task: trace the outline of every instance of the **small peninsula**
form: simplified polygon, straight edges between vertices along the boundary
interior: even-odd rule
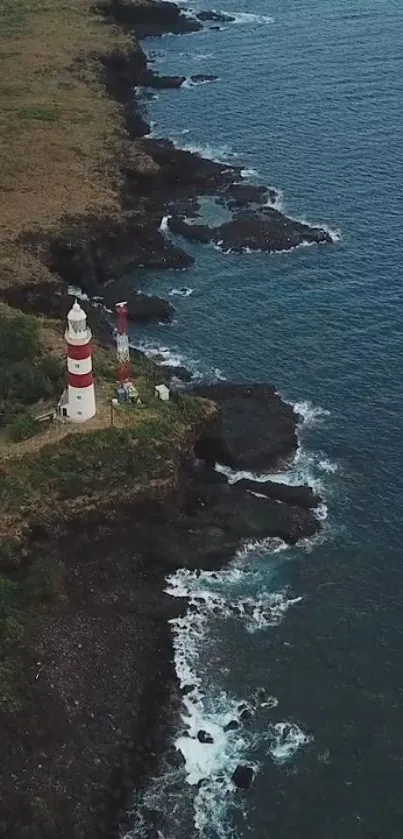
[[[93,839],[117,837],[125,822],[134,788],[140,790],[162,757],[177,764],[181,756],[171,747],[181,699],[174,668],[169,619],[186,610],[186,602],[164,594],[166,575],[179,568],[220,568],[245,539],[276,536],[291,544],[318,531],[317,498],[309,487],[291,487],[269,481],[257,487],[252,478],[232,483],[214,467],[219,463],[233,470],[274,471],[296,453],[299,417],[270,384],[182,385],[176,377],[180,371],[152,362],[139,352],[131,353],[131,374],[141,399],[141,407],[120,406],[111,417],[110,407],[116,385],[115,351],[109,311],[125,294],[130,322],[168,321],[174,312],[171,302],[141,293],[123,278],[137,266],[186,268],[193,261],[181,241],[189,237],[239,252],[252,248],[270,251],[332,240],[325,230],[289,220],[273,206],[276,197],[266,187],[244,184],[240,170],[176,148],[170,141],[148,138],[147,114],[141,113],[131,93],[136,85],[174,86],[172,79],[152,75],[139,39],[153,34],[194,32],[217,17],[215,11],[186,16],[176,4],[159,0],[111,0],[106,4],[81,0],[4,0],[0,9],[0,115],[2,124],[0,194],[0,376],[1,380],[0,465],[0,700],[2,720],[0,834],[13,839]],[[67,314],[73,302],[72,286],[87,294],[86,312],[94,336],[93,359],[97,405],[96,415],[83,424],[46,420],[54,411],[64,387],[66,371],[64,335]],[[232,214],[232,221],[217,231],[198,224],[199,196],[215,196]],[[155,385],[169,384],[172,396],[167,404],[155,399]],[[161,229],[162,219],[169,217],[170,234]]]

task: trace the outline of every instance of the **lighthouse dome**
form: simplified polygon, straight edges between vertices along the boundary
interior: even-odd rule
[[[81,322],[86,321],[86,314],[79,304],[76,299],[73,305],[67,316],[69,321],[74,322]]]

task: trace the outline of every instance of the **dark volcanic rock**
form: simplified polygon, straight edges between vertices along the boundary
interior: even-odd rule
[[[246,250],[275,251],[288,250],[303,243],[319,243],[332,241],[330,234],[322,228],[314,227],[293,220],[271,208],[264,209],[265,217],[250,213],[241,215],[216,227],[211,227],[205,224],[191,224],[179,218],[170,218],[168,223],[172,232],[188,239],[204,243],[213,241],[223,249],[240,253]],[[248,191],[239,194],[239,205],[252,199],[253,193]]]
[[[133,29],[139,38],[161,35],[165,33],[182,34],[188,32],[197,31],[202,28],[200,21],[184,14],[176,3],[159,0],[147,0],[141,3],[133,3],[128,0],[121,0],[117,3],[112,0],[97,4],[99,9],[104,15],[111,17],[122,26]]]
[[[46,263],[51,271],[58,273],[65,282],[80,286],[91,296],[99,296],[99,287],[120,276],[133,267],[145,265],[161,268],[186,268],[195,260],[179,248],[172,245],[157,228],[154,219],[139,220],[137,214],[126,214],[120,218],[94,217],[66,220],[65,232],[45,236],[41,234],[28,234],[21,239],[23,243]]]
[[[123,110],[127,128],[131,137],[141,137],[149,133],[150,125],[144,118],[134,103],[133,92],[133,86],[140,83],[140,79],[147,71],[147,59],[139,44],[136,44],[131,51],[114,51],[100,57],[103,67],[102,79],[107,89],[112,96],[123,105]]]
[[[140,293],[128,301],[128,318],[133,322],[142,322],[142,323],[154,321],[163,322],[168,322],[172,319],[174,312],[173,306],[167,301],[156,296],[150,296]]]
[[[191,390],[196,394],[217,402],[220,410],[216,422],[200,440],[198,456],[211,461],[211,452],[214,460],[242,469],[262,471],[274,466],[278,460],[290,455],[297,447],[297,436],[296,431],[298,418],[291,405],[284,402],[273,386],[262,384],[251,385],[225,383],[221,384],[197,386]]]
[[[128,316],[129,320],[136,323],[159,322],[168,322],[172,319],[174,312],[174,307],[166,300],[159,297],[138,292],[135,296],[131,294],[124,296],[128,303]],[[117,294],[107,288],[105,291],[105,302],[109,307],[113,307],[115,303],[122,299],[122,295]]]
[[[69,294],[62,283],[56,281],[13,286],[0,290],[0,299],[4,300],[7,304],[28,313],[33,313],[65,322],[67,314],[74,299],[74,295]],[[103,346],[108,347],[114,344],[109,323],[101,306],[94,306],[89,302],[85,306],[87,313],[89,325],[95,337]]]
[[[245,183],[236,183],[230,185],[225,192],[225,197],[229,206],[232,208],[244,207],[253,204],[265,204],[268,199],[274,201],[277,195],[275,190],[262,185],[256,185]]]
[[[170,229],[174,234],[183,236],[189,240],[196,241],[202,243],[207,243],[211,241],[214,235],[214,229],[209,227],[208,225],[200,224],[190,224],[178,218],[170,217],[168,220],[168,225]]]
[[[226,732],[239,729],[240,725],[239,721],[236,720],[232,720],[226,724],[223,729],[225,733]]]
[[[9,305],[28,313],[38,314],[50,318],[65,320],[67,313],[71,307],[72,299],[64,289],[56,282],[31,283],[31,284],[10,286],[0,290],[0,297]]]
[[[286,503],[308,508],[312,508],[318,505],[320,499],[313,491],[309,485],[297,486],[285,484],[273,481],[267,481],[261,482],[248,479],[242,479],[237,482],[237,486],[242,488],[250,492],[258,493],[267,497],[279,500]]]
[[[212,736],[207,732],[201,729],[202,730],[199,730],[197,734],[197,738],[201,743],[206,744],[210,744],[214,743],[214,740]]]
[[[220,11],[212,10],[206,10],[199,12],[196,16],[198,20],[205,22],[209,21],[221,23],[228,22],[233,22],[237,19],[235,17],[229,14]]]
[[[238,765],[233,773],[232,780],[236,787],[240,789],[249,789],[254,779],[254,772],[253,768],[248,766],[242,765]]]
[[[142,74],[139,80],[139,85],[148,86],[157,89],[173,89],[181,87],[186,78],[185,76],[162,76],[157,74],[150,70],[148,70],[143,74]]]
[[[237,252],[241,252],[247,248],[251,250],[270,251],[277,251],[288,250],[304,243],[331,243],[332,239],[327,230],[299,222],[289,218],[273,208],[266,208],[264,217],[257,214],[249,214],[222,224],[216,231],[214,239],[224,249]]]
[[[230,185],[235,179],[239,178],[240,168],[227,165],[205,158],[196,153],[179,149],[169,140],[150,138],[137,141],[136,146],[137,151],[143,150],[147,155],[151,156],[156,165],[156,170],[151,177],[148,172],[144,177],[132,163],[130,156],[122,162],[122,169],[129,182],[137,189],[147,183],[147,190],[154,189],[160,194],[162,188],[171,202],[185,196],[196,195],[209,192],[213,193]]]
[[[281,538],[292,545],[300,538],[312,536],[319,528],[319,522],[311,510],[265,498],[255,497],[238,486],[221,479],[217,482],[214,471],[193,469],[188,472],[186,490],[182,500],[180,516],[174,516],[164,521],[164,527],[155,527],[151,537],[154,543],[153,554],[164,551],[167,567],[175,567],[179,564],[196,569],[206,563],[213,569],[234,553],[242,540],[253,538],[261,539],[270,536]]]
[[[192,373],[188,369],[181,365],[176,366],[167,364],[158,364],[158,361],[156,364],[157,369],[161,370],[161,372],[165,378],[169,379],[173,379],[175,378],[183,382],[189,383],[192,379]]]
[[[200,83],[216,81],[218,78],[218,76],[210,74],[195,74],[190,76],[191,81],[195,83]]]

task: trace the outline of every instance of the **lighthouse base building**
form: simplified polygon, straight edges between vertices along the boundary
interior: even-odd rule
[[[67,346],[67,385],[59,402],[59,412],[61,417],[72,422],[84,422],[92,418],[96,413],[95,393],[92,368],[91,331],[87,325],[86,314],[76,300],[67,316],[68,325],[65,334],[65,338]]]

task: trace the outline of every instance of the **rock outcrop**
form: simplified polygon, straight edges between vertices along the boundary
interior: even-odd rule
[[[237,788],[245,790],[250,788],[254,779],[254,771],[252,767],[243,765],[238,765],[235,770],[232,777],[232,781]]]
[[[218,226],[212,227],[205,224],[190,223],[185,221],[181,218],[171,217],[168,222],[171,231],[190,240],[204,243],[213,242],[220,246],[224,251],[230,251],[241,253],[246,250],[265,251],[271,252],[289,250],[302,244],[316,244],[333,242],[331,236],[327,230],[290,219],[273,208],[265,208],[265,217],[260,213],[241,214],[237,217]]]
[[[191,392],[212,400],[219,406],[219,412],[214,425],[199,442],[197,454],[210,463],[220,462],[236,469],[252,470],[262,472],[272,469],[283,459],[291,455],[296,449],[298,443],[297,434],[297,426],[299,418],[292,406],[284,401],[274,387],[266,384],[237,384],[224,383],[215,385],[204,385],[195,387]]]

